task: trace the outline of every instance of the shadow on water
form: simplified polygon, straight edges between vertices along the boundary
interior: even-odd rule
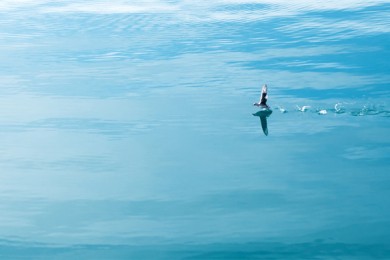
[[[268,109],[266,110],[261,110],[253,114],[253,116],[256,116],[260,118],[261,125],[264,133],[267,137],[268,133],[267,118],[268,117],[272,114],[272,110],[268,110]]]

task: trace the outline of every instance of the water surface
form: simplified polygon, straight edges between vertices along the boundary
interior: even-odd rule
[[[3,1],[0,5],[0,111],[0,198],[0,254],[1,258],[70,259],[315,259],[384,259],[390,257],[389,162],[390,157],[389,116],[390,4],[386,1],[329,1],[325,3],[255,0],[206,2],[184,1],[35,1]],[[259,111],[251,105],[257,100],[263,83],[269,85],[269,103],[273,111],[267,118],[252,115]],[[304,106],[311,107],[305,112],[298,111]],[[264,121],[267,125],[267,136],[263,132]]]

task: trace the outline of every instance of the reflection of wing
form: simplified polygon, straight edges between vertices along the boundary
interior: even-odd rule
[[[272,114],[272,110],[267,109],[265,110],[261,110],[253,114],[254,116],[263,117],[261,116],[267,117],[271,115]]]
[[[263,131],[265,135],[268,135],[267,118],[268,117],[272,114],[272,110],[261,110],[257,112],[252,115],[260,117],[260,120]]]
[[[266,135],[268,135],[267,121],[267,117],[265,116],[260,116],[261,125],[264,133]]]

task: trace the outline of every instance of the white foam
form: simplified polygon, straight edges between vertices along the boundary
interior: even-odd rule
[[[326,115],[327,114],[327,110],[323,109],[321,110],[319,110],[318,113],[320,115]]]

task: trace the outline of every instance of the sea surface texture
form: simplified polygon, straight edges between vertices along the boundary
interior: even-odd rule
[[[335,0],[321,1],[287,0],[128,0],[1,0],[0,5],[0,259],[390,259],[390,2],[386,0]],[[268,85],[268,104],[272,110],[260,109],[252,104],[258,102],[263,83]]]

